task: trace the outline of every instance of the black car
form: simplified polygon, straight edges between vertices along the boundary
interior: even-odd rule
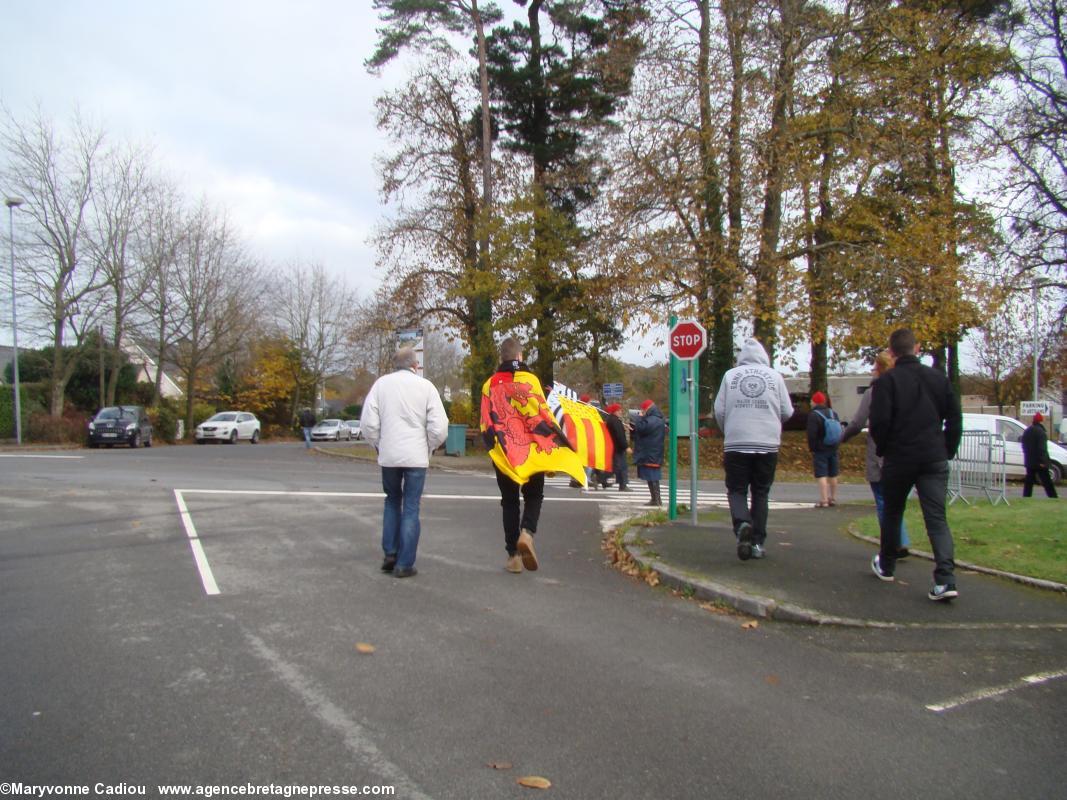
[[[133,449],[139,446],[152,447],[152,426],[143,406],[125,406],[103,407],[88,425],[88,446],[93,449],[105,444],[109,448],[117,444],[127,445]]]

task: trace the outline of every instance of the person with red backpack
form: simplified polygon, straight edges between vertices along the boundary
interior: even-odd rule
[[[826,508],[836,505],[836,495],[839,471],[839,460],[838,451],[843,429],[836,412],[832,410],[828,397],[822,391],[817,391],[811,396],[812,407],[807,423],[807,437],[809,449],[812,454],[814,474],[819,486],[820,500],[814,505],[819,508]]]

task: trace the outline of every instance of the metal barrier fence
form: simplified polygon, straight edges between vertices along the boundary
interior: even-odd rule
[[[1005,442],[1002,436],[983,431],[964,431],[956,457],[951,461],[948,493],[950,505],[958,499],[970,504],[965,494],[967,490],[984,493],[991,504],[995,505],[1002,501],[1008,505],[1006,493],[1006,465]]]

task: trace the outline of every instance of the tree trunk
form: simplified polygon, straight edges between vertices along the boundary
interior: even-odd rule
[[[781,23],[781,38],[778,63],[775,77],[771,120],[766,145],[766,160],[764,203],[760,231],[756,271],[754,335],[764,346],[773,364],[777,347],[778,327],[778,297],[779,277],[778,248],[782,217],[782,197],[784,185],[784,171],[781,157],[787,140],[787,114],[790,104],[795,75],[796,41],[799,16],[806,0],[779,0]]]

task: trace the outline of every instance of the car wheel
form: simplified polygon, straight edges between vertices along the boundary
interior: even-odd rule
[[[201,438],[196,438],[195,440],[196,444],[201,445],[205,444],[205,439]]]
[[[99,448],[99,444],[95,442],[88,442],[88,447],[91,449],[97,449]]]
[[[1049,471],[1052,483],[1055,484],[1060,483],[1064,477],[1064,467],[1056,462],[1050,462]]]
[[[139,431],[134,434],[132,439],[130,440],[129,445],[131,449],[137,449],[141,443],[141,437]]]
[[[152,435],[150,432],[144,442],[144,448],[148,448],[152,447]]]
[[[229,438],[229,443],[235,445],[238,440],[238,433],[235,429],[231,434]]]
[[[258,444],[260,438],[260,434],[259,430],[255,430],[251,438],[251,444]]]

